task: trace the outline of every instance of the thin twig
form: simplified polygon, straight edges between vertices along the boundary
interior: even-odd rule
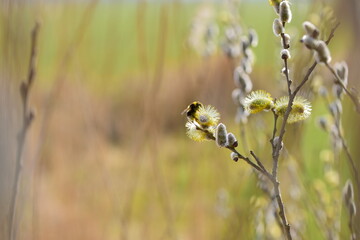
[[[253,151],[250,151],[250,153],[254,158],[259,166],[265,171],[268,171],[266,169],[260,160],[255,154]]]
[[[337,130],[338,136],[340,140],[345,153],[350,164],[351,169],[353,173],[358,191],[358,194],[360,194],[360,180],[359,173],[354,160],[350,152],[349,148],[345,139],[342,133],[341,128],[340,117],[336,118],[337,117],[333,116],[335,124],[335,126]]]
[[[273,182],[275,180],[270,173],[264,166],[261,162],[259,158],[255,155],[253,151],[250,151],[251,155],[253,156],[257,163],[256,165],[254,162],[253,162],[247,157],[246,157],[237,151],[235,147],[232,147],[228,146],[226,148],[235,153],[238,157],[239,158],[243,160],[260,173],[261,173],[265,176],[271,181]],[[213,140],[215,141],[216,139],[212,133],[207,130],[202,128],[195,123],[196,127],[197,130],[202,131],[205,133],[206,133],[208,139]]]
[[[339,133],[339,137],[342,143],[343,148],[350,163],[352,171],[353,171],[354,176],[358,190],[358,194],[360,194],[360,182],[359,173],[357,168],[355,164],[355,162],[351,155],[350,151],[346,142],[344,138],[340,132],[340,129],[338,129]]]
[[[29,110],[28,101],[29,93],[34,80],[36,74],[36,70],[35,65],[36,65],[37,47],[37,38],[40,25],[36,23],[32,31],[31,36],[31,51],[29,63],[29,68],[27,77],[26,81],[22,82],[20,88],[21,97],[22,101],[22,127],[20,131],[18,136],[18,140],[16,157],[16,166],[14,178],[13,182],[12,195],[10,204],[9,215],[9,239],[14,240],[16,237],[16,217],[17,197],[19,192],[20,186],[20,181],[23,165],[23,154],[26,136],[29,128],[34,118],[33,111]]]
[[[241,154],[233,147],[227,147],[229,150],[237,154],[239,158],[243,160],[253,167],[255,169],[261,173],[264,173],[264,171],[261,167],[254,163],[247,157],[246,157]]]
[[[350,230],[351,236],[350,240],[351,239],[352,240],[356,240],[356,233],[354,229],[354,217],[356,216],[350,216],[350,219],[348,225]]]
[[[340,23],[339,21],[335,26],[333,29],[332,27],[332,29],[327,40],[324,42],[328,45],[330,43],[331,39],[335,36],[335,32],[338,27],[339,27]]]
[[[272,145],[273,148],[274,146],[274,140],[276,135],[277,129],[277,125],[278,115],[274,112],[276,111],[272,110],[274,118],[274,125],[273,130],[272,137],[270,141]]]
[[[258,178],[258,181],[259,187],[265,194],[269,199],[270,201],[269,205],[272,209],[273,214],[277,224],[281,230],[284,235],[286,235],[285,234],[281,219],[279,215],[277,210],[277,206],[276,199],[275,199],[273,191],[271,190],[267,184],[267,181],[264,179],[262,174],[260,173],[257,174]]]

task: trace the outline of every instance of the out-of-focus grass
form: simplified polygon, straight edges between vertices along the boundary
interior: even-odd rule
[[[41,20],[43,24],[40,56],[39,61],[39,78],[43,84],[51,84],[52,77],[59,71],[57,67],[68,50],[74,47],[71,51],[73,65],[69,70],[68,74],[73,75],[81,74],[84,83],[97,91],[116,92],[113,86],[122,87],[124,80],[130,77],[138,76],[142,77],[146,71],[152,73],[157,62],[159,48],[157,44],[162,33],[166,39],[166,45],[162,46],[165,50],[166,67],[171,67],[188,58],[189,51],[186,47],[186,37],[192,16],[196,8],[192,4],[186,5],[178,3],[159,4],[153,3],[138,4],[130,2],[123,3],[98,4],[85,24],[85,29],[81,28],[82,19],[88,10],[81,4],[49,4],[39,7],[42,16]],[[73,41],[77,40],[80,31],[85,31],[80,44],[72,47]],[[161,11],[165,11],[166,29],[162,29]],[[141,59],[144,55],[146,59]]]
[[[165,5],[154,3],[141,5],[129,2],[125,3],[98,4],[86,25],[86,30],[79,29],[83,15],[88,11],[82,4],[48,4],[39,7],[42,25],[42,37],[40,46],[39,69],[39,79],[44,84],[50,84],[52,78],[57,71],[66,50],[71,49],[73,43],[80,31],[85,31],[81,43],[72,50],[74,66],[69,70],[69,74],[78,74],[81,70],[81,76],[86,79],[85,83],[92,85],[99,91],[104,88],[109,91],[113,90],[113,85],[121,86],[125,78],[142,75],[143,71],[153,71],[158,55],[159,30],[165,34],[167,44],[164,46],[165,50],[166,67],[172,68],[185,61],[194,61],[189,55],[194,57],[190,49],[186,47],[186,39],[192,19],[200,5],[192,4],[170,3]],[[258,31],[260,42],[258,47],[254,49],[257,61],[257,67],[261,68],[269,65],[268,61],[272,61],[278,43],[276,38],[268,38],[273,34],[271,29],[273,14],[267,6],[246,3],[241,10],[241,18],[244,23]],[[161,8],[166,10],[166,21],[167,29],[161,29]],[[300,25],[303,19],[295,17],[292,26]],[[146,50],[145,55],[147,59],[141,59],[141,47]],[[144,60],[148,69],[144,69],[143,62]],[[138,24],[143,24],[140,30]],[[254,17],[255,13],[261,17]],[[145,39],[139,39],[140,35]],[[294,15],[298,14],[295,9]],[[144,34],[138,33],[143,30]]]

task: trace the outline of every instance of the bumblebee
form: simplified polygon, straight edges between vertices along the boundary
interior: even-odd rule
[[[197,111],[198,111],[200,107],[203,107],[203,104],[197,101],[196,101],[192,103],[181,113],[184,114],[186,113],[187,118],[191,121],[195,120],[195,115]]]
[[[270,5],[273,6],[279,5],[282,1],[283,0],[268,0]]]

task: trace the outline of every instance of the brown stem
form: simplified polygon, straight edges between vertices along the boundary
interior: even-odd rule
[[[290,229],[290,224],[289,224],[285,213],[285,209],[283,201],[281,195],[280,186],[279,186],[280,184],[277,180],[274,184],[275,196],[276,197],[279,208],[279,214],[282,221],[283,226],[285,231],[286,237],[289,240],[291,240],[292,239]]]
[[[19,193],[20,187],[20,181],[23,165],[23,154],[26,136],[29,128],[32,122],[34,117],[33,113],[29,110],[28,103],[28,98],[30,90],[36,74],[36,68],[35,68],[37,49],[36,51],[38,31],[40,26],[37,22],[32,30],[31,37],[31,52],[30,56],[29,65],[28,75],[26,81],[21,84],[20,88],[20,92],[22,100],[22,114],[23,120],[21,129],[18,136],[17,148],[16,157],[16,165],[14,178],[13,182],[12,193],[9,211],[9,239],[12,240],[16,239],[16,215],[17,197]]]
[[[263,169],[259,166],[251,161],[248,157],[246,157],[241,154],[233,147],[227,147],[229,150],[237,154],[239,158],[245,161],[246,162],[255,169],[261,173],[264,173],[264,169]]]
[[[350,216],[350,219],[348,224],[350,231],[351,235],[350,239],[352,240],[356,240],[356,234],[354,230],[354,216]]]
[[[329,44],[331,40],[335,35],[336,34],[334,34],[336,30],[339,26],[340,24],[340,22],[339,22],[335,25],[334,29],[333,27],[332,29],[327,40],[324,42],[328,45]]]
[[[276,135],[277,129],[277,125],[278,115],[274,112],[276,111],[272,110],[274,118],[274,125],[273,130],[272,137],[270,141],[272,145],[273,148],[274,146],[274,139]]]
[[[260,167],[261,168],[265,171],[268,171],[266,169],[260,160],[255,154],[253,151],[250,151],[250,153],[256,161],[257,163]]]
[[[358,191],[358,194],[360,194],[360,180],[359,173],[354,160],[350,152],[349,148],[343,135],[341,131],[340,119],[336,119],[336,117],[334,117],[335,125],[336,128],[338,133],[338,136],[340,140],[345,153],[350,164],[351,169],[353,173]]]
[[[282,44],[284,48],[285,49],[291,48],[290,47],[290,45],[288,44],[286,44],[285,35],[285,33],[281,33],[281,35],[280,35],[282,39]],[[284,25],[285,27],[285,24]]]

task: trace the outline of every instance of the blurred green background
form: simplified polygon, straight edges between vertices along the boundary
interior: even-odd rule
[[[271,150],[269,141],[274,121],[270,113],[262,113],[249,117],[249,124],[239,126],[234,120],[236,109],[231,97],[234,86],[232,75],[236,61],[227,58],[221,49],[227,18],[235,13],[245,35],[250,27],[258,32],[259,44],[254,50],[256,61],[251,75],[255,89],[264,89],[277,98],[285,94],[285,82],[280,73],[282,66],[279,56],[280,41],[272,32],[272,21],[277,16],[267,1],[183,1],[77,1],[1,1],[0,24],[1,28],[0,45],[1,78],[0,173],[0,239],[7,239],[8,211],[14,169],[16,137],[20,125],[21,107],[18,86],[27,75],[30,50],[30,32],[37,20],[41,26],[38,38],[38,59],[35,82],[31,92],[30,106],[35,109],[36,117],[28,135],[17,215],[18,223],[18,239],[220,239],[281,239],[281,231],[273,218],[269,199],[257,186],[257,177],[247,164],[232,162],[226,149],[219,149],[213,142],[195,143],[186,136],[184,127],[186,119],[180,114],[194,99],[215,106],[221,114],[221,120],[239,139],[241,152],[248,156],[248,150],[254,150],[267,166],[271,167]],[[326,103],[314,91],[318,83],[328,88],[330,96],[333,79],[324,66],[318,66],[313,75],[313,81],[305,86],[300,94],[310,99],[313,109],[311,117],[303,123],[291,125],[286,133],[284,150],[280,159],[280,181],[290,223],[295,230],[296,239],[349,239],[348,216],[342,202],[341,192],[345,181],[352,176],[344,152],[334,153],[329,135],[318,126],[317,121],[320,116],[330,116]],[[357,1],[316,1],[306,2],[294,0],[291,5],[294,20],[285,28],[292,37],[290,71],[295,83],[299,82],[312,62],[311,53],[298,42],[303,33],[301,22],[309,19],[319,26],[322,38],[326,39],[335,23],[341,22],[330,45],[333,61],[347,61],[349,68],[349,86],[358,89],[360,50],[358,44],[360,33],[359,7]],[[216,39],[217,49],[211,56],[203,56],[188,43],[192,25],[195,19],[219,25],[219,34]],[[345,95],[342,118],[343,132],[359,170],[359,119],[349,99]],[[247,150],[240,138],[241,132],[246,132]]]

